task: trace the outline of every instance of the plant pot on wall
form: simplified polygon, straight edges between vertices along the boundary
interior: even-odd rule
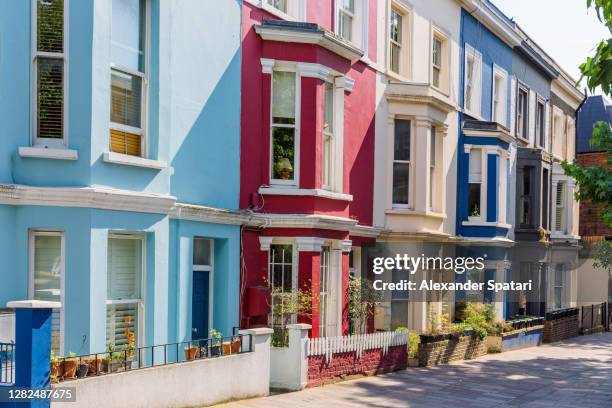
[[[236,354],[240,352],[241,346],[241,339],[239,338],[235,339],[233,339],[231,343],[231,352],[234,354]]]
[[[217,357],[221,355],[221,346],[219,345],[215,345],[210,347],[210,353],[211,357]]]
[[[77,378],[83,378],[87,376],[90,366],[88,363],[83,362],[78,365],[77,372]]]
[[[232,347],[230,342],[224,342],[222,345],[223,351],[223,355],[228,355],[232,354]]]
[[[51,383],[57,383],[63,380],[63,365],[61,361],[57,360],[53,360],[50,364],[50,379]]]
[[[76,377],[76,373],[78,366],[79,363],[77,359],[68,358],[63,361],[64,377],[64,378],[73,379]]]
[[[191,346],[189,347],[185,347],[184,350],[185,360],[190,361],[195,359],[198,351],[198,347]]]

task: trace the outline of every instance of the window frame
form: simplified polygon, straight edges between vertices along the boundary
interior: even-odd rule
[[[443,31],[437,27],[433,27],[431,32],[430,63],[430,83],[433,88],[447,95],[450,93],[450,64],[451,58],[450,56],[451,50],[449,46],[449,41],[450,35]],[[440,57],[439,66],[436,66],[434,62],[434,46],[436,39],[440,44]],[[434,82],[434,71],[437,67],[439,71],[438,80],[438,86]]]
[[[566,269],[565,264],[561,263],[557,263],[554,268],[553,293],[553,310],[558,310],[563,308],[564,301],[565,281],[566,281],[565,277]],[[557,290],[560,290],[559,303],[558,308],[556,302],[556,295]],[[557,279],[557,273],[560,273],[561,278],[559,283]]]
[[[107,133],[108,139],[107,149],[111,152],[111,130],[115,130],[140,136],[140,155],[132,157],[149,158],[148,121],[149,87],[149,76],[151,63],[150,59],[151,51],[151,8],[150,0],[143,0],[144,8],[144,32],[143,51],[144,55],[143,62],[143,68],[144,72],[135,71],[115,64],[111,62],[109,70],[110,78],[112,78],[112,72],[116,71],[121,74],[139,77],[141,81],[140,122],[142,123],[140,128],[113,122],[109,113],[109,129]],[[109,81],[109,108],[112,103],[112,82]],[[112,18],[111,20],[111,42],[112,40]],[[117,152],[113,152],[117,154],[124,154]],[[112,0],[110,6],[112,9]]]
[[[28,299],[35,299],[35,240],[36,236],[59,236],[61,244],[60,254],[61,258],[60,295],[60,301],[61,305],[60,312],[60,334],[59,355],[64,356],[65,342],[65,231],[61,229],[35,228],[31,228],[28,232],[28,278],[29,276],[28,287]]]
[[[491,121],[495,122],[503,126],[507,126],[507,104],[508,76],[507,71],[495,64],[493,66],[491,105]],[[500,87],[498,87],[498,79],[499,83]],[[501,118],[497,116],[501,114]],[[497,100],[497,106],[496,103],[496,98]]]
[[[391,145],[391,153],[392,157],[391,166],[391,204],[392,208],[401,209],[409,209],[413,208],[412,190],[413,186],[412,180],[414,171],[413,172],[414,155],[415,153],[413,148],[414,140],[414,121],[412,118],[400,116],[395,116],[393,119],[392,131],[393,137],[393,142]],[[410,156],[409,160],[400,160],[395,158],[395,148],[396,126],[396,122],[400,120],[409,122],[409,127],[410,131],[409,136]],[[408,187],[407,191],[408,203],[394,203],[394,169],[396,163],[399,164],[408,164]]]
[[[39,0],[31,0],[31,18],[30,35],[31,41],[30,58],[30,142],[32,147],[37,147],[67,149],[69,140],[69,111],[68,107],[69,101],[68,61],[69,41],[69,0],[63,0],[63,52],[61,53],[38,51],[37,46],[38,39],[37,4]],[[37,61],[39,57],[50,59],[61,59],[63,62],[63,101],[62,124],[62,138],[45,138],[39,137],[37,124],[38,116],[37,98],[38,94],[38,76]]]
[[[486,219],[487,209],[485,185],[485,175],[488,153],[485,146],[480,146],[476,147],[471,147],[468,156],[468,192],[467,201],[468,221],[485,221]],[[469,200],[469,188],[471,184],[480,184],[480,209],[478,217],[470,215]],[[471,167],[471,156],[473,150],[478,150],[480,154],[480,182],[474,182],[470,181]]]
[[[482,54],[469,44],[465,43],[465,47],[463,85],[463,108],[464,112],[473,117],[479,119],[482,117],[482,81],[483,73]],[[468,63],[469,59],[473,59],[474,72],[472,78],[472,82],[468,82]],[[472,84],[471,91],[470,105],[475,105],[468,107],[466,104],[466,100],[468,85],[468,83]]]
[[[340,0],[336,1],[337,17],[337,34],[343,39],[352,43],[355,43],[355,34],[354,36],[356,17],[358,4],[357,6],[357,2],[361,0],[353,0],[353,10],[348,9],[344,7],[344,0]],[[341,27],[342,17],[343,14],[350,18],[350,25],[348,34],[348,38],[344,37],[342,31]]]
[[[274,293],[272,293],[273,287],[274,287],[273,276],[272,250],[274,246],[283,246],[287,245],[291,246],[291,264],[292,272],[291,270],[292,283],[291,287],[293,295],[297,294],[298,282],[299,254],[295,240],[289,239],[275,238],[270,244],[267,253],[268,258],[267,261],[267,283],[271,291],[270,304],[270,311],[267,315],[267,324],[274,329],[275,325],[274,323],[273,304]],[[290,324],[297,322],[297,315],[293,314],[289,318]],[[287,327],[284,323],[280,328]],[[282,294],[288,293],[283,291]],[[287,264],[287,262],[283,262],[283,264]],[[285,287],[281,283],[281,287]]]
[[[331,259],[332,253],[330,245],[323,245],[320,252],[319,283],[320,283],[319,294],[319,337],[327,337],[327,329],[330,309],[329,304],[330,296],[333,296],[333,289],[331,279],[333,273],[331,267]],[[324,265],[324,259],[327,261]]]
[[[430,211],[435,211],[436,197],[436,187],[437,157],[438,152],[437,143],[438,138],[437,135],[437,128],[435,123],[432,123],[430,131],[429,163],[429,203],[428,207]]]
[[[516,105],[515,126],[515,133],[518,138],[524,141],[528,142],[529,138],[529,124],[530,102],[530,92],[529,88],[522,83],[517,81]],[[523,107],[524,112],[521,114],[519,107],[520,96],[523,92],[525,96],[525,104]],[[519,116],[522,116],[523,126],[519,128]]]
[[[275,66],[270,75],[269,126],[269,141],[270,145],[269,154],[269,175],[270,185],[276,186],[295,187],[299,187],[300,173],[300,130],[301,124],[300,120],[301,106],[301,76],[295,67],[284,66],[282,67]],[[274,72],[287,72],[295,74],[295,121],[294,125],[279,124],[275,125],[273,121]],[[274,178],[274,135],[273,128],[275,127],[294,128],[294,152],[293,179],[289,180],[277,179]]]
[[[139,240],[141,243],[141,278],[140,299],[120,299],[118,300],[108,299],[108,287],[105,296],[105,306],[107,311],[108,306],[117,305],[136,304],[137,306],[138,319],[137,340],[135,347],[141,347],[144,343],[145,326],[146,321],[145,316],[146,310],[146,286],[147,282],[146,275],[147,268],[146,261],[146,235],[142,233],[116,232],[109,232],[107,239],[107,250],[108,252],[109,244],[111,239],[120,239]],[[108,260],[106,265],[107,279],[108,283]],[[108,322],[105,320],[105,330],[106,332]]]
[[[535,117],[534,124],[535,128],[534,137],[534,145],[542,149],[546,150],[546,101],[538,95],[536,98],[535,111]],[[542,108],[542,112],[541,119],[538,110],[540,106]]]
[[[564,180],[560,180],[556,183],[555,190],[555,215],[554,232],[564,235],[569,234],[568,227],[568,216],[567,212],[569,207],[567,196],[568,183]],[[562,218],[561,221],[561,229],[556,228],[559,221],[557,214],[559,213],[559,209],[561,209]],[[560,185],[562,188],[561,193],[561,204],[557,204],[557,199],[559,195],[559,191]]]
[[[331,100],[332,104],[331,113],[331,131],[326,131],[325,125],[322,130],[322,140],[323,144],[322,149],[323,156],[322,165],[322,188],[331,191],[335,190],[335,182],[336,177],[335,173],[336,161],[336,139],[337,127],[336,123],[337,119],[336,87],[334,81],[325,81],[323,85],[324,89],[323,100],[323,123],[325,123],[325,118],[327,110],[327,87],[331,85]],[[329,150],[328,154],[329,162],[326,163],[325,146],[329,137]],[[329,180],[326,180],[325,174]]]
[[[397,1],[393,0],[389,4],[388,18],[386,26],[387,33],[385,41],[386,46],[387,62],[386,67],[387,73],[400,79],[409,79],[411,76],[411,43],[412,36],[410,32],[412,25],[412,12],[409,8]],[[399,43],[391,38],[391,16],[393,12],[401,16],[400,33],[400,37],[401,41]],[[397,71],[393,70],[392,65],[392,43],[399,46],[398,67]]]
[[[215,327],[213,319],[214,317],[214,275],[215,267],[214,269],[215,257],[215,239],[213,238],[198,236],[192,236],[192,271],[198,271],[209,272],[209,294],[208,301],[209,305],[208,310],[209,310],[208,317],[209,327],[211,328]],[[210,265],[196,264],[194,260],[195,250],[195,240],[197,239],[206,240],[210,242]],[[188,292],[192,295],[193,291]],[[193,280],[192,278],[191,284],[193,284]]]

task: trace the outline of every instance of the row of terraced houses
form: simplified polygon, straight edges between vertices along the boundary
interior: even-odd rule
[[[454,244],[455,255],[488,253],[487,267],[470,278],[506,281],[513,276],[535,277],[544,283],[536,299],[511,300],[505,294],[463,293],[464,300],[495,301],[500,320],[520,312],[538,316],[576,303],[578,243],[578,203],[574,200],[575,182],[564,174],[559,162],[574,159],[576,113],[584,98],[572,78],[514,22],[487,0],[224,0],[211,3],[194,0],[20,0],[0,3],[0,255],[2,259],[0,303],[22,298],[62,302],[53,316],[53,346],[59,354],[104,352],[107,342],[126,344],[126,327],[135,334],[138,347],[207,337],[212,328],[228,335],[237,327],[281,326],[295,321],[295,316],[273,315],[269,298],[307,286],[318,299],[310,318],[312,338],[348,333],[347,292],[350,276],[373,278],[361,251],[374,244]],[[457,299],[446,293],[434,301],[422,302],[396,294],[381,303],[366,330],[392,329],[403,325],[424,332],[433,313],[453,316]],[[405,278],[392,272],[388,281]]]

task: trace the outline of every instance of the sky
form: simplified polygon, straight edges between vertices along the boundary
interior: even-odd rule
[[[592,9],[587,12],[586,0],[492,0],[494,4],[507,15],[515,20],[527,34],[558,62],[561,67],[577,80],[580,76],[579,66],[587,57],[592,55],[599,41],[608,38],[610,34],[603,24],[599,22],[595,13]],[[584,89],[584,80],[582,86]]]

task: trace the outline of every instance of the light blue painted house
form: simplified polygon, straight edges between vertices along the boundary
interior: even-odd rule
[[[241,2],[237,1],[216,2],[214,14],[199,0],[164,1],[158,0],[21,0],[0,3],[0,165],[0,254],[4,262],[0,271],[0,303],[28,298],[60,301],[63,307],[53,317],[53,346],[59,354],[102,352],[108,341],[124,346],[127,331],[135,334],[138,347],[206,337],[212,327],[228,335],[238,325],[240,268],[239,261],[240,223],[236,216],[239,188]]]

